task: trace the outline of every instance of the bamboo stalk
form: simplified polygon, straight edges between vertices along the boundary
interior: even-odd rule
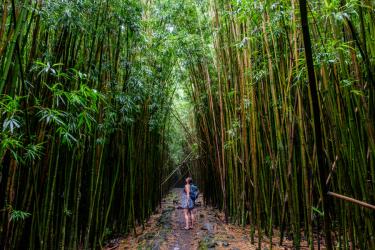
[[[375,205],[371,205],[371,204],[361,201],[358,200],[350,197],[339,194],[329,191],[328,190],[327,195],[328,195],[347,201],[357,204],[361,206],[375,210]]]

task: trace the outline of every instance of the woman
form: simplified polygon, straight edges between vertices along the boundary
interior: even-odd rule
[[[185,220],[186,226],[183,228],[186,230],[192,229],[193,228],[194,218],[193,210],[194,206],[194,203],[190,196],[192,178],[188,177],[185,181],[186,181],[182,197],[182,207],[184,210]],[[191,223],[189,226],[189,221],[191,221]]]

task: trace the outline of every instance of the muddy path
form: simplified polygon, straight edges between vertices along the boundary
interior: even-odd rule
[[[199,197],[195,211],[195,224],[193,229],[189,230],[184,229],[185,224],[183,210],[179,208],[180,200],[182,189],[175,188],[163,200],[161,206],[156,213],[151,216],[143,230],[141,227],[137,228],[137,237],[133,234],[121,239],[116,239],[111,242],[106,249],[119,249],[123,250],[127,249],[170,250],[222,249],[235,250],[250,249],[248,250],[257,249],[258,243],[256,237],[254,244],[251,244],[249,227],[244,227],[223,223],[223,214],[216,209],[209,207],[203,206],[202,197]],[[277,245],[278,240],[275,236],[272,246],[272,249],[292,249],[292,242],[287,240],[281,247]],[[262,245],[262,250],[271,249],[270,242],[265,238],[263,238]],[[302,242],[301,249],[308,249],[307,244]]]

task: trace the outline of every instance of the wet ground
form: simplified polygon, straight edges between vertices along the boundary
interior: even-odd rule
[[[257,249],[258,243],[256,237],[253,245],[250,241],[250,231],[248,227],[244,227],[223,223],[223,214],[217,210],[211,207],[199,206],[199,204],[203,204],[202,197],[199,197],[195,211],[196,222],[193,229],[189,230],[184,229],[185,224],[184,219],[183,210],[179,208],[182,189],[173,189],[163,200],[161,207],[155,214],[151,216],[143,230],[141,227],[137,228],[137,235],[132,234],[122,239],[114,239],[106,249],[119,249],[123,250],[127,249],[168,250],[175,250],[226,249],[228,250]],[[287,240],[281,247],[277,245],[278,239],[275,237],[273,241],[272,248],[273,249],[292,249],[292,242]],[[265,237],[262,242],[262,250],[271,249],[269,241]],[[308,249],[306,244],[302,244],[301,249]]]

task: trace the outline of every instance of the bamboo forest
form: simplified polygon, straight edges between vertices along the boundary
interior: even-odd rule
[[[268,249],[375,249],[375,2],[371,0],[1,0],[0,27],[0,249],[50,250],[55,249]],[[199,188],[198,205],[192,210],[178,206],[179,196],[186,192],[185,178],[190,176]],[[194,211],[197,227],[184,231],[186,216]],[[233,236],[221,239],[219,227]],[[244,244],[235,241],[236,233],[243,232],[239,238]],[[149,235],[159,238],[150,245]],[[173,248],[167,241],[175,237]],[[142,233],[153,227],[154,233]],[[191,245],[183,246],[181,242],[186,241]]]

